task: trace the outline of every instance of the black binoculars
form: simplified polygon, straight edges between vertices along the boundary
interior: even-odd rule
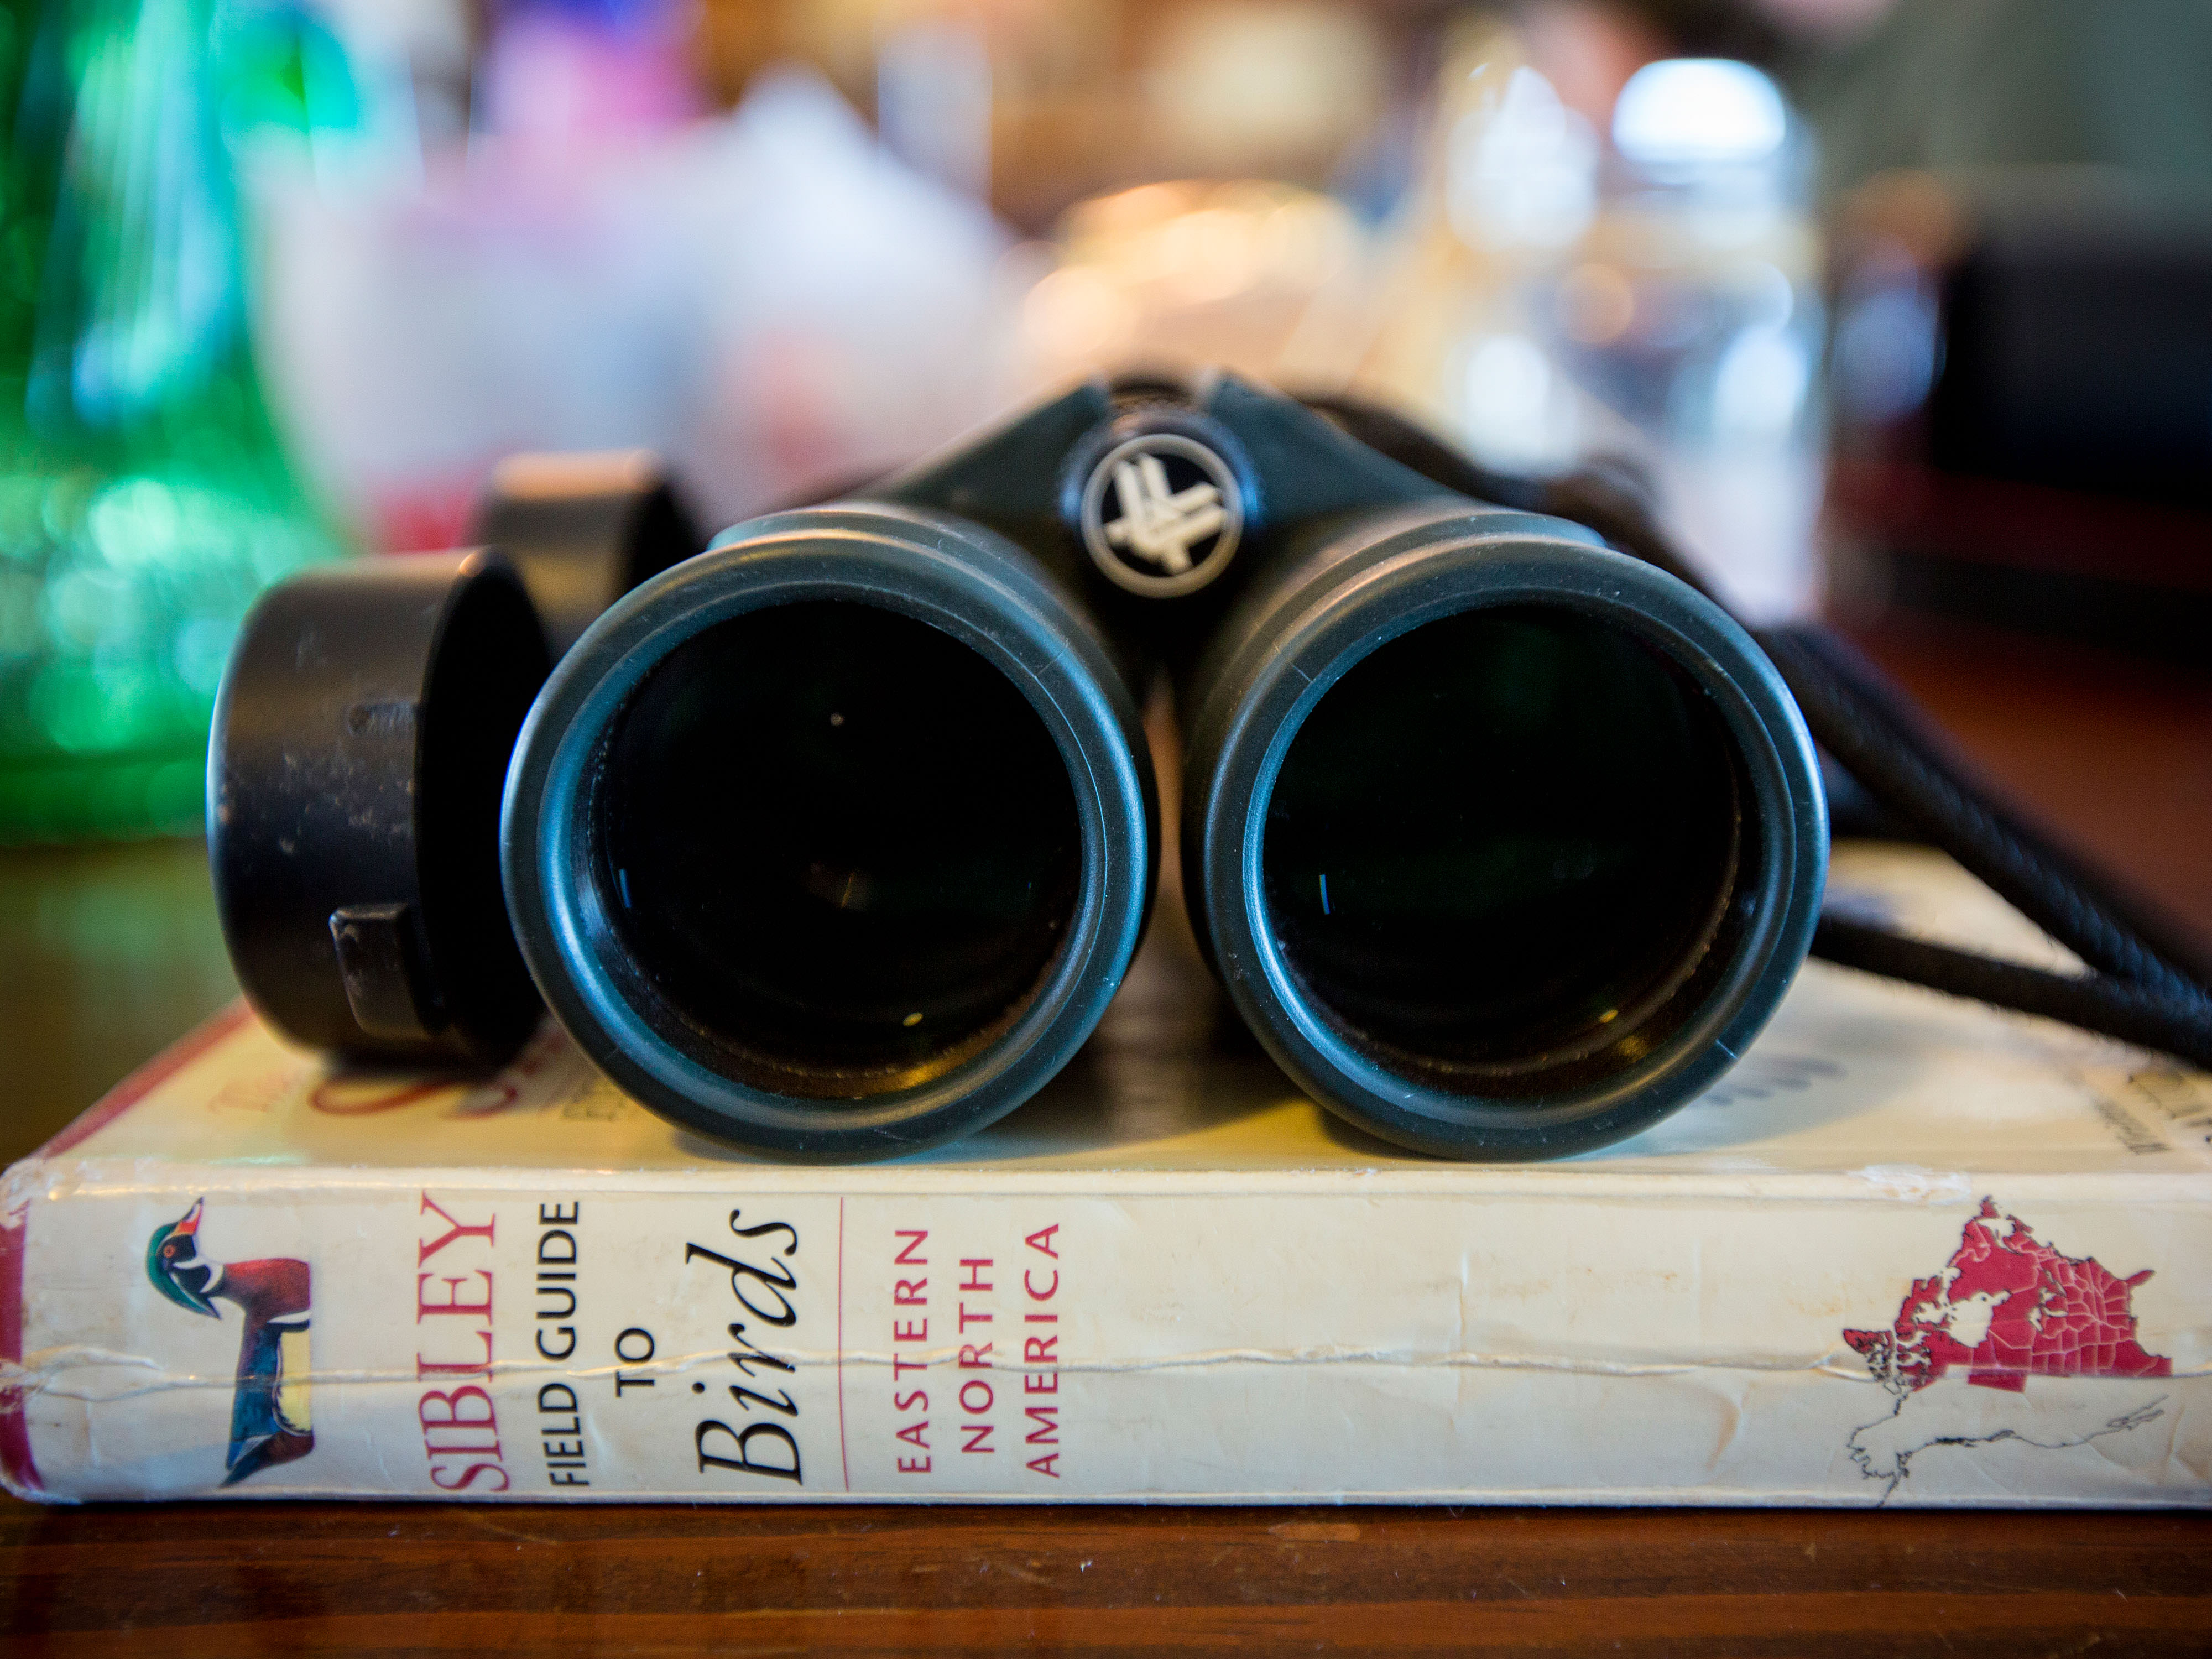
[[[1154,674],[1168,675],[1184,742],[1181,856],[1192,927],[1237,1009],[1293,1080],[1323,1104],[1397,1144],[1462,1158],[1549,1158],[1641,1129],[1711,1085],[1765,1024],[1808,949],[1826,869],[1826,812],[1814,746],[1790,692],[1753,639],[1706,597],[1574,522],[1472,499],[1369,446],[1316,408],[1227,376],[1085,385],[953,453],[830,502],[748,520],[616,599],[553,665],[523,584],[489,554],[351,566],[299,578],[268,596],[247,625],[219,706],[210,789],[213,852],[234,953],[250,995],[280,1028],[357,1060],[487,1062],[514,1050],[545,1004],[598,1066],[649,1108],[708,1135],[798,1159],[881,1158],[966,1133],[1018,1105],[1068,1061],[1103,1015],[1145,933],[1163,833],[1141,708]],[[483,539],[528,550],[511,480]],[[554,476],[533,500],[580,501]]]
[[[546,1006],[597,1066],[653,1110],[715,1138],[794,1159],[889,1157],[969,1133],[1026,1100],[1071,1058],[1102,1017],[1146,931],[1163,832],[1141,707],[1164,674],[1183,739],[1180,854],[1191,926],[1230,1000],[1291,1079],[1324,1106],[1397,1145],[1460,1158],[1549,1158],[1616,1141],[1688,1102],[1735,1061],[1771,1016],[1814,939],[1829,829],[1819,758],[1797,700],[1762,646],[1692,583],[1571,519],[1529,510],[1409,427],[1222,376],[1089,383],[948,453],[830,501],[739,523],[695,557],[658,482],[522,477],[481,527],[544,592],[546,541],[579,521],[628,584],[556,661],[514,568],[489,552],[360,565],[300,576],[267,596],[249,623],[220,700],[210,769],[211,850],[234,962],[255,1004],[292,1036],[362,1061],[492,1063],[514,1050]]]

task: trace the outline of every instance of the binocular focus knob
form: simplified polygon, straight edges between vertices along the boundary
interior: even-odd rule
[[[1197,592],[1228,574],[1250,526],[1255,492],[1240,447],[1228,432],[1204,416],[1176,409],[1140,409],[1103,427],[1077,450],[1067,472],[1065,509],[1095,568],[1118,588],[1143,599],[1170,599]]]

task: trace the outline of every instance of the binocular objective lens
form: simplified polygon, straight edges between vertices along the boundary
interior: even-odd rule
[[[1341,1038],[1379,1065],[1446,1090],[1489,1096],[1532,1094],[1602,1078],[1635,1064],[1688,1018],[1727,962],[1729,937],[1741,923],[1738,886],[1759,864],[1740,759],[1713,702],[1664,653],[1621,628],[1574,609],[1524,605],[1468,611],[1419,626],[1358,661],[1316,704],[1289,746],[1267,811],[1261,872],[1270,924],[1289,970]]]
[[[603,908],[657,1002],[688,1029],[664,1033],[737,1079],[790,1096],[854,1100],[915,1086],[954,1067],[1010,1028],[1036,994],[1071,931],[1082,872],[1082,836],[1067,767],[1043,720],[1012,682],[976,652],[929,623],[860,602],[813,601],[754,611],[712,626],[667,655],[645,679],[612,726],[594,790],[592,866]]]

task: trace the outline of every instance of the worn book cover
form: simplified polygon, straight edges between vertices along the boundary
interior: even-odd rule
[[[969,1141],[885,1165],[784,1167],[696,1139],[623,1099],[550,1028],[494,1079],[345,1075],[279,1043],[242,1007],[216,1018],[9,1173],[0,1202],[0,1468],[11,1491],[36,1498],[338,1496],[546,1499],[1368,1501],[2199,1505],[2212,1497],[2212,1079],[2104,1039],[1813,963],[1771,1028],[1722,1085],[1656,1129],[1607,1151],[1553,1165],[1460,1165],[1399,1152],[1347,1129],[1292,1091],[1212,992],[1170,902],[1103,1027],[1042,1097]],[[1938,856],[1893,849],[1839,854],[1834,902],[2048,965],[2063,954]]]

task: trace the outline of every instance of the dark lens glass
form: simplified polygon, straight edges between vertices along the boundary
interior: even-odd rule
[[[1587,1073],[1632,1064],[1684,1018],[1700,982],[1715,974],[1745,848],[1733,746],[1713,703],[1663,654],[1604,621],[1567,609],[1513,607],[1468,612],[1423,625],[1360,660],[1319,701],[1292,741],[1273,793],[1265,831],[1262,871],[1270,923],[1292,973],[1346,1039],[1378,1060],[1474,1093],[1529,1091],[1557,1084],[1563,1068]]]
[[[972,649],[924,623],[862,604],[818,602],[754,611],[706,630],[655,667],[614,725],[598,787],[598,880],[605,906],[638,973],[716,1063],[745,1081],[811,1097],[854,1097],[913,1085],[950,1068],[1012,1024],[1039,988],[1075,915],[1081,866],[1081,831],[1066,767],[1042,718],[1007,677]]]

